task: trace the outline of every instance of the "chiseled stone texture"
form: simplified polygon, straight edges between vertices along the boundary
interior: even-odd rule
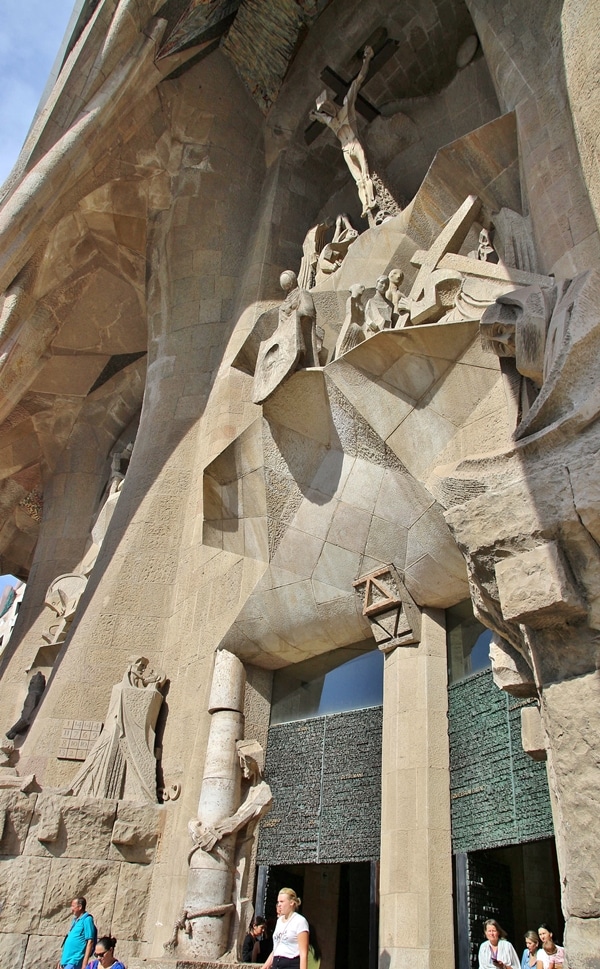
[[[22,966],[29,937],[23,934],[9,933],[0,930],[0,965],[7,967]],[[44,940],[45,945],[48,946],[48,940]]]
[[[583,618],[586,613],[585,605],[567,575],[558,545],[552,542],[503,559],[496,564],[495,571],[502,612],[505,619],[523,623],[535,627],[558,624]]]
[[[581,381],[571,369],[567,389],[580,410],[553,435],[557,446],[513,440],[521,393],[509,365],[481,349],[477,319],[381,332],[321,370],[296,373],[259,409],[251,400],[253,356],[277,314],[279,273],[297,267],[306,230],[341,211],[363,230],[357,193],[330,131],[308,144],[303,136],[323,66],[354,77],[357,51],[382,26],[393,41],[390,57],[363,87],[379,116],[359,124],[375,169],[407,204],[399,216],[360,235],[338,273],[314,293],[328,352],[336,344],[349,285],[361,281],[369,292],[379,274],[401,266],[407,294],[417,274],[416,250],[430,251],[439,232],[471,192],[479,196],[486,225],[503,206],[530,213],[540,270],[569,278],[600,261],[596,127],[596,10],[589,0],[394,2],[297,5],[281,34],[287,11],[278,2],[161,5],[152,0],[93,8],[47,105],[36,122],[0,211],[0,286],[23,286],[3,303],[0,396],[0,552],[4,569],[31,575],[16,637],[1,661],[0,708],[16,720],[24,694],[24,670],[53,660],[39,647],[51,617],[43,600],[50,581],[80,564],[108,477],[111,452],[131,423],[140,426],[120,497],[65,648],[20,751],[19,769],[34,774],[43,789],[67,787],[77,767],[55,757],[64,718],[100,719],[131,652],[138,650],[171,678],[158,733],[160,784],[182,783],[181,798],[149,814],[52,795],[1,795],[9,810],[0,856],[0,934],[31,935],[24,962],[39,969],[40,938],[64,935],[70,896],[85,891],[102,930],[114,924],[126,937],[118,954],[161,958],[185,892],[188,818],[196,816],[209,732],[209,694],[214,651],[224,645],[261,672],[246,691],[247,722],[265,734],[271,670],[363,639],[369,628],[351,589],[354,578],[393,562],[420,608],[441,610],[472,594],[479,614],[516,648],[529,638],[548,746],[567,933],[582,967],[585,943],[598,952],[597,777],[592,771],[598,749],[593,632],[600,623],[600,572],[593,460],[598,448],[591,390],[597,386],[595,368]],[[429,641],[387,657],[383,813],[381,943],[394,969],[447,969],[451,927],[444,637],[429,614]],[[216,8],[240,19],[218,21],[200,60],[175,40],[207,40],[194,31]],[[512,567],[536,558],[536,589],[524,613]],[[482,54],[458,71],[455,59],[464,38],[477,32]],[[477,246],[477,225],[464,240],[462,256]],[[252,44],[252,9],[259,6],[260,33]],[[537,549],[555,540],[562,558]]]
[[[33,794],[26,795],[18,791],[2,790],[0,794],[0,810],[7,811],[2,837],[0,841],[0,856],[14,856],[22,854],[34,813],[37,795]]]
[[[109,853],[110,839],[117,808],[117,802],[103,799],[90,798],[74,798],[43,793],[38,796],[25,848],[25,855],[51,856],[63,858],[94,859],[106,859]]]

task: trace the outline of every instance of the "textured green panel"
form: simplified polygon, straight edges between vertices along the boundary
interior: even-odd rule
[[[494,686],[491,670],[485,670],[449,687],[449,722],[451,781],[452,839],[454,851],[466,852],[552,837],[553,829],[545,764],[534,761],[524,753],[521,743],[520,709],[535,701],[515,699]]]
[[[382,707],[374,707],[272,726],[269,731],[265,776],[273,791],[273,808],[260,825],[258,862],[265,865],[284,865],[314,863],[342,863],[375,860],[379,858],[380,840]]]

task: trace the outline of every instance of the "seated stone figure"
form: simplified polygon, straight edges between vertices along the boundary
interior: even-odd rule
[[[570,280],[557,281],[553,287],[528,286],[500,296],[483,314],[480,326],[483,347],[502,357],[513,357],[519,373],[528,378],[538,395],[522,410],[521,421],[514,432],[517,439],[550,427],[556,428],[566,421],[589,422],[589,414],[600,412],[600,392],[596,374],[600,328],[600,272],[589,269]]]

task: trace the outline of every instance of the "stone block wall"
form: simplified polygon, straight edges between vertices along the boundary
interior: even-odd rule
[[[49,793],[27,793],[14,789],[0,791],[0,965],[17,969],[55,969],[64,937],[70,925],[69,902],[76,896],[85,896],[100,935],[109,934],[118,938],[120,958],[126,961],[137,953],[144,938],[145,909],[150,888],[152,868],[163,827],[165,808],[106,799],[67,797]]]

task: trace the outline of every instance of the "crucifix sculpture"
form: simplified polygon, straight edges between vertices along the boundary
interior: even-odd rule
[[[383,186],[379,178],[371,174],[365,152],[359,136],[356,113],[359,109],[370,121],[378,114],[377,110],[364,99],[358,105],[359,91],[369,74],[371,63],[375,57],[374,50],[370,45],[365,45],[362,65],[359,72],[350,84],[340,105],[340,98],[345,86],[344,82],[328,68],[321,76],[336,90],[338,97],[334,100],[329,99],[325,90],[316,100],[316,109],[310,113],[311,120],[318,122],[330,128],[339,140],[347,166],[356,184],[362,207],[362,217],[368,217],[371,226],[382,220],[387,216],[397,213],[400,209]]]

